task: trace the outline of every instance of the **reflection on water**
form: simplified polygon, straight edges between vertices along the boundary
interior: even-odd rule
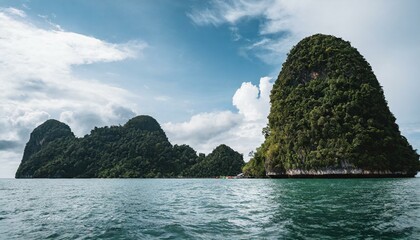
[[[103,238],[108,239],[133,238],[224,239],[228,238],[245,239],[253,238],[274,239],[283,238],[294,239],[298,238],[329,239],[345,238],[350,239],[370,238],[411,239],[420,238],[420,179],[249,179],[233,180],[211,179],[134,179],[130,180],[80,179],[78,180],[0,180],[0,238],[11,239],[78,238],[82,239]]]

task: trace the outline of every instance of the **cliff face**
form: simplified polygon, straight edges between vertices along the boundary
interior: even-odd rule
[[[240,169],[244,163],[241,154],[234,152],[241,157],[238,161],[242,163],[239,168],[234,164],[238,162],[229,162],[227,156],[232,152],[222,152],[213,159],[212,153],[207,157],[203,154],[197,155],[196,151],[186,145],[172,146],[158,122],[150,116],[138,116],[128,121],[124,126],[116,126],[97,128],[93,129],[90,134],[82,138],[76,138],[67,125],[55,120],[48,120],[33,131],[25,149],[22,161],[16,174],[16,178],[76,178],[80,177],[87,178],[127,178],[150,177],[181,177],[185,176],[200,177],[210,177],[224,175],[225,168],[230,169],[234,166],[232,174],[240,174]],[[210,163],[204,166],[210,169],[202,169],[197,164]],[[200,175],[194,174],[200,169]],[[189,171],[194,167],[195,171]]]
[[[48,120],[33,130],[30,136],[30,138],[24,150],[22,161],[17,171],[16,176],[25,177],[32,177],[36,169],[40,168],[44,164],[50,160],[50,157],[46,157],[42,159],[37,159],[36,161],[32,161],[32,157],[38,153],[44,147],[55,141],[61,141],[65,142],[69,140],[74,140],[75,137],[71,130],[69,126],[56,120]]]
[[[263,163],[266,175],[279,177],[283,176],[345,174],[376,174],[386,176],[415,176],[419,165],[419,156],[400,132],[395,118],[389,109],[381,87],[370,66],[360,53],[347,42],[333,36],[317,34],[302,40],[291,50],[273,87],[270,98],[271,107],[265,141],[245,169],[250,173],[255,172],[261,174],[259,170]]]

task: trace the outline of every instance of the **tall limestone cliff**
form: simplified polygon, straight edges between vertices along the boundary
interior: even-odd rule
[[[244,168],[245,173],[256,176],[268,175],[273,177],[350,176],[415,176],[419,166],[419,156],[400,132],[395,118],[389,109],[382,89],[369,64],[360,53],[347,42],[334,36],[318,34],[303,39],[291,50],[273,87],[270,98],[271,106],[268,125],[264,132],[266,137],[265,141],[248,164]]]

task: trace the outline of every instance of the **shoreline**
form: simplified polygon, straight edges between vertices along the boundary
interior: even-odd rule
[[[317,170],[313,169],[308,170],[300,169],[290,169],[283,172],[267,172],[266,175],[269,178],[414,178],[418,172],[401,171],[379,170],[366,170],[358,168],[326,168]]]
[[[267,175],[267,178],[277,179],[296,178],[324,178],[337,179],[341,179],[348,178],[346,179],[357,178],[415,178],[417,174],[302,174],[298,175],[298,174],[294,175],[280,174],[278,175]]]

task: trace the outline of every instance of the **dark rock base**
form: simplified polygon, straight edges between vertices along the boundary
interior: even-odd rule
[[[273,178],[413,178],[418,173],[416,172],[400,171],[394,172],[387,170],[383,170],[375,171],[365,170],[354,168],[327,168],[323,169],[315,170],[291,169],[284,172],[268,172],[266,177]]]
[[[414,178],[416,174],[323,174],[321,175],[311,174],[293,175],[280,174],[276,175],[267,175],[267,177],[272,178],[332,178],[382,178]]]

